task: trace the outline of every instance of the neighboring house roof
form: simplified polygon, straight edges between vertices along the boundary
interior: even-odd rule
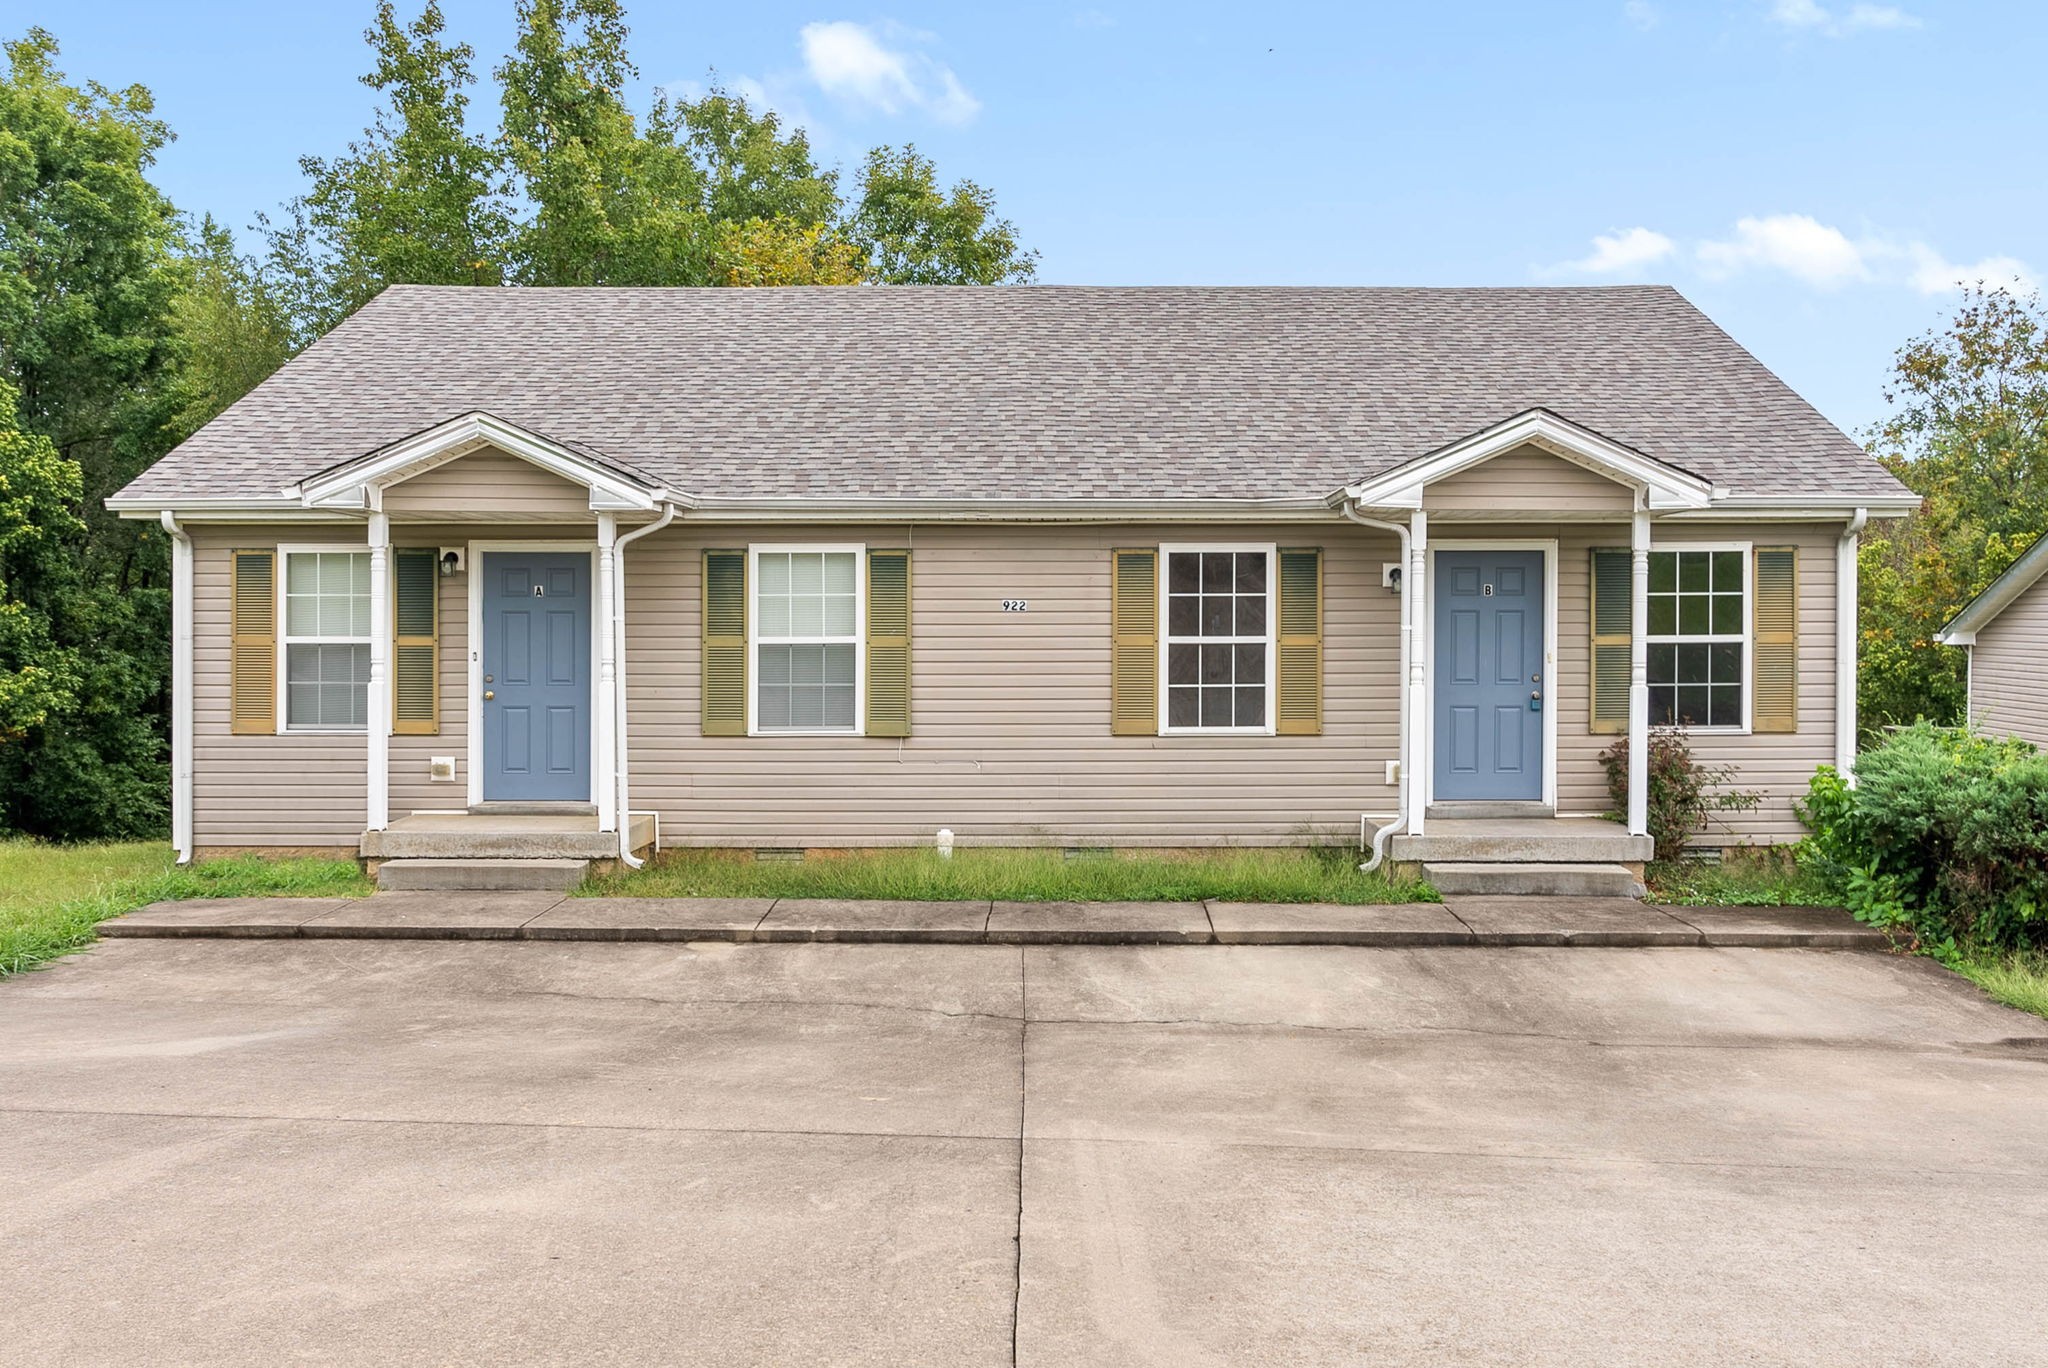
[[[388,289],[134,481],[115,502],[137,507],[185,499],[274,498],[301,480],[469,412],[493,414],[690,498],[1316,499],[1539,407],[1743,499],[1911,497],[1885,470],[1677,292],[1667,287],[1446,289],[1334,288],[857,287],[761,289],[535,289],[399,286]]]
[[[1940,644],[1969,645],[1974,643],[1975,635],[1986,627],[2009,605],[2048,572],[2048,536],[2041,536],[2002,574],[1952,617],[1935,636]]]

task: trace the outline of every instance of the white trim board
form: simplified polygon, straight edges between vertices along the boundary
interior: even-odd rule
[[[1434,724],[1437,674],[1436,595],[1440,578],[1434,554],[1441,551],[1540,551],[1544,557],[1545,690],[1544,694],[1542,802],[1555,811],[1557,796],[1557,738],[1558,716],[1556,685],[1559,540],[1555,539],[1496,539],[1452,538],[1439,540],[1431,536],[1425,545],[1430,558],[1425,576],[1424,617],[1427,640],[1423,718],[1410,720],[1411,727],[1419,727],[1424,758],[1422,781],[1424,806],[1435,802],[1436,757]]]
[[[586,552],[590,559],[591,644],[590,715],[585,719],[591,757],[590,792],[583,801],[596,802],[596,795],[612,782],[614,756],[600,754],[595,717],[601,686],[597,676],[601,649],[601,613],[610,609],[598,602],[597,571],[597,543],[593,540],[472,540],[466,543],[467,613],[465,628],[467,694],[464,701],[466,788],[470,807],[484,803],[482,766],[484,733],[481,716],[483,621],[483,553]]]

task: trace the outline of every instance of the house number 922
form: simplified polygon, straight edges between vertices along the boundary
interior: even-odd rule
[[[1001,611],[1020,613],[1028,611],[1029,601],[1022,599],[1006,599],[1001,601]]]

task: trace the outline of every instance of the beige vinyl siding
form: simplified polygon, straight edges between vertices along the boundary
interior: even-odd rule
[[[1526,444],[1479,465],[1425,487],[1422,504],[1426,512],[1472,512],[1498,516],[1513,509],[1536,516],[1566,513],[1628,513],[1634,508],[1634,491],[1588,469]]]
[[[1394,538],[1347,524],[1220,528],[961,524],[833,529],[831,539],[914,550],[913,632],[917,645],[911,737],[702,737],[698,716],[699,573],[704,548],[818,539],[815,528],[679,523],[628,548],[628,655],[635,808],[658,810],[665,845],[848,846],[925,842],[943,825],[968,842],[1183,846],[1300,841],[1311,830],[1354,838],[1360,813],[1390,814],[1397,798],[1384,773],[1398,746],[1399,597],[1380,587],[1380,566],[1398,557]],[[1325,548],[1325,717],[1321,736],[1112,736],[1109,731],[1110,549],[1162,543],[1267,541]],[[195,538],[196,826],[200,846],[354,845],[363,827],[365,742],[363,736],[230,736],[227,717],[228,551],[289,541],[352,542],[360,528],[198,527]],[[1768,792],[1765,810],[1737,822],[1738,840],[1796,840],[1791,804],[1833,746],[1833,526],[1658,525],[1656,543],[1743,541],[1799,546],[1801,716],[1796,734],[1695,737],[1695,749],[1707,762],[1736,764],[1738,785]],[[1463,524],[1433,520],[1432,539],[1557,538],[1560,600],[1549,697],[1558,711],[1560,811],[1602,811],[1608,803],[1596,756],[1612,738],[1586,733],[1588,550],[1628,543],[1627,523]],[[391,738],[391,812],[460,807],[466,802],[467,575],[442,581],[441,734]],[[481,528],[400,526],[394,539],[413,544],[585,536],[588,527]],[[428,756],[455,756],[458,782],[429,783]],[[1002,613],[1002,599],[1029,599],[1028,612]]]
[[[1970,715],[1975,725],[1992,736],[2018,736],[2038,746],[2048,747],[2048,578],[2028,587],[1977,633],[1975,645],[1971,648]]]
[[[194,623],[194,838],[196,846],[356,846],[365,818],[367,740],[360,734],[232,735],[229,726],[230,552],[237,548],[273,548],[281,542],[349,543],[363,534],[356,528],[201,527],[193,527]],[[282,584],[285,569],[279,564],[276,579]]]
[[[414,522],[425,519],[467,521],[564,522],[591,523],[588,490],[507,453],[490,447],[441,465],[385,490],[382,507],[395,518]]]
[[[1835,641],[1835,552],[1839,526],[1653,523],[1652,547],[1736,542],[1797,547],[1799,712],[1796,732],[1758,735],[1695,733],[1690,744],[1703,764],[1735,766],[1734,788],[1764,792],[1764,805],[1754,813],[1734,814],[1698,839],[1704,845],[1790,842],[1804,835],[1791,803],[1805,794],[1816,767],[1834,761]],[[1587,733],[1590,548],[1629,545],[1629,527],[1617,525],[1560,525],[1547,530],[1519,529],[1560,538],[1558,624],[1562,651],[1557,661],[1559,716],[1558,800],[1560,812],[1600,812],[1609,807],[1605,776],[1596,757],[1617,737]],[[1449,526],[1435,526],[1433,536],[1453,536]]]
[[[833,529],[831,540],[911,548],[915,559],[912,736],[902,739],[827,737],[702,737],[698,717],[699,575],[703,548],[818,539],[815,531],[769,526],[693,527],[686,522],[636,544],[630,552],[628,650],[634,806],[660,810],[663,843],[810,846],[923,842],[948,826],[964,841],[1185,846],[1300,840],[1312,827],[1353,841],[1361,811],[1392,812],[1396,791],[1383,781],[1397,738],[1398,598],[1379,586],[1380,563],[1397,558],[1394,539],[1348,525],[1202,528],[934,525]],[[1113,548],[1208,541],[1326,547],[1326,713],[1322,736],[1111,736],[1110,731],[1110,553]],[[1003,599],[1028,599],[1028,612],[1002,612]]]

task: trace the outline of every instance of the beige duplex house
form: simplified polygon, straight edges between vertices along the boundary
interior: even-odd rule
[[[2048,585],[2041,582],[2048,571],[2048,539],[2040,539],[1946,624],[1937,638],[1942,644],[1960,647],[1967,652],[1966,716],[1971,726],[1994,736],[2016,736],[2038,747],[2048,747]]]
[[[1766,801],[1707,841],[1793,839],[1792,797],[1854,745],[1854,549],[1865,520],[1907,512],[1914,496],[1680,295],[1660,287],[1537,289],[1162,288],[514,289],[392,287],[112,498],[121,515],[160,521],[175,541],[175,824],[180,851],[336,848],[383,860],[532,855],[554,831],[558,856],[636,860],[659,847],[817,848],[930,843],[1188,847],[1367,837],[1374,855],[1406,860],[1550,859],[1569,834],[1587,859],[1641,859],[1642,803],[1613,825],[1600,752],[1669,724]]]

